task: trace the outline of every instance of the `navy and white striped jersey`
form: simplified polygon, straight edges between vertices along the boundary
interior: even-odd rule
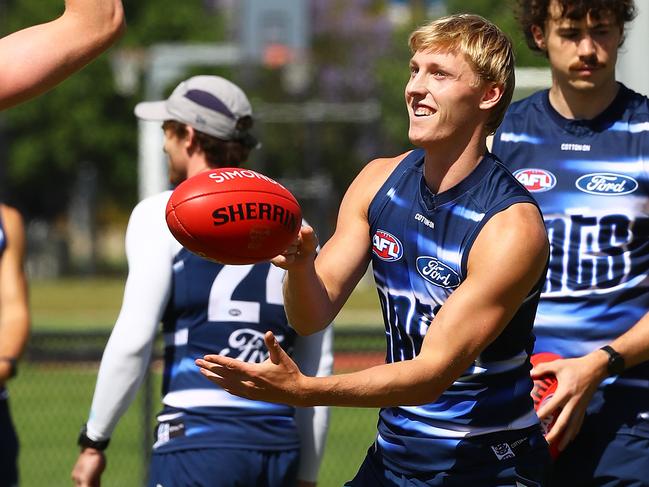
[[[551,245],[550,264],[535,323],[536,351],[551,351],[566,357],[582,356],[610,342],[631,328],[649,309],[649,174],[649,100],[621,85],[617,97],[607,109],[593,120],[568,120],[557,113],[550,104],[548,91],[542,91],[512,105],[494,138],[493,150],[532,193],[542,209]],[[649,379],[649,368],[646,364],[624,373],[627,379],[618,382],[634,383],[633,378]]]
[[[369,205],[369,221],[373,247],[372,266],[384,317],[387,342],[386,363],[412,359],[420,352],[422,341],[435,316],[451,294],[466,279],[468,254],[479,232],[491,217],[516,203],[534,203],[533,198],[491,154],[487,153],[473,172],[456,186],[442,193],[432,195],[423,178],[424,151],[415,150],[401,161]],[[383,408],[380,413],[376,443],[390,469],[407,474],[452,468],[458,447],[486,434],[526,428],[538,424],[530,399],[529,354],[533,346],[532,326],[539,290],[535,288],[500,335],[476,360],[435,402],[423,406]]]
[[[287,352],[291,355],[297,335],[288,323],[283,306],[282,285],[284,271],[268,263],[252,265],[228,266],[205,261],[183,248],[174,259],[171,295],[162,320],[165,343],[165,371],[163,381],[163,411],[157,419],[168,425],[170,432],[158,432],[157,451],[173,449],[212,447],[247,448],[277,450],[300,447],[294,420],[294,408],[289,406],[245,399],[229,394],[199,374],[194,359],[214,353],[253,363],[262,362],[269,356],[262,337],[267,330],[271,330]],[[174,424],[182,424],[182,434],[174,431]],[[167,434],[172,441],[166,442]]]

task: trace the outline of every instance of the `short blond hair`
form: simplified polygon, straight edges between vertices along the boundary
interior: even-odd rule
[[[442,17],[420,27],[411,34],[409,40],[409,46],[413,54],[418,51],[442,51],[459,52],[463,54],[476,75],[479,82],[493,83],[503,86],[503,94],[498,104],[494,107],[485,127],[488,133],[494,133],[503,119],[512,97],[515,85],[515,60],[511,40],[493,23],[480,16],[471,14],[458,14]]]

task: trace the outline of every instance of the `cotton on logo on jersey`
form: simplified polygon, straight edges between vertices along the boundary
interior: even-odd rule
[[[587,193],[596,195],[613,196],[624,195],[632,193],[638,188],[638,182],[631,177],[623,175],[611,173],[592,173],[580,177],[575,183],[577,188],[582,191]]]
[[[434,229],[434,222],[433,222],[419,213],[416,213],[415,218],[416,221],[422,223],[432,229]]]
[[[457,273],[451,268],[434,257],[428,256],[421,256],[423,257],[418,257],[416,262],[418,271],[423,278],[434,285],[443,288],[450,289],[458,287],[460,283],[460,279]]]
[[[373,237],[373,252],[382,260],[390,262],[399,260],[403,254],[403,247],[400,241],[394,235],[382,230],[377,230]]]
[[[531,192],[542,192],[550,190],[556,185],[557,179],[551,172],[542,169],[532,168],[526,168],[515,171],[513,174],[520,183],[524,185],[527,190]]]

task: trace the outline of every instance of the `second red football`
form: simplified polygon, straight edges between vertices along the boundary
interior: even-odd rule
[[[533,381],[533,388],[531,392],[535,411],[537,410],[545,403],[553,397],[558,385],[558,381],[554,375],[547,375]],[[532,355],[530,360],[533,367],[541,363],[554,361],[562,358],[560,355],[548,352],[543,352]],[[560,411],[559,409],[543,420],[541,424],[544,434],[547,435],[553,426]],[[554,459],[560,454],[556,441],[550,448],[550,453]]]

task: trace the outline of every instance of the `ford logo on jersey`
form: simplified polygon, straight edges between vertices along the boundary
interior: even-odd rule
[[[421,256],[423,257],[418,257],[416,262],[418,271],[423,278],[434,285],[443,288],[450,289],[458,287],[460,283],[460,277],[454,270],[434,257],[428,256]]]
[[[530,168],[525,168],[515,171],[513,174],[520,183],[524,185],[527,190],[531,192],[542,192],[550,190],[556,185],[557,179],[551,172],[542,169]]]
[[[609,196],[625,195],[634,192],[638,187],[638,182],[631,177],[623,175],[611,173],[594,173],[582,176],[576,180],[576,187],[582,191],[591,194]]]
[[[400,241],[393,235],[385,231],[378,229],[373,236],[373,252],[382,260],[390,262],[399,260],[403,254],[403,247]]]

